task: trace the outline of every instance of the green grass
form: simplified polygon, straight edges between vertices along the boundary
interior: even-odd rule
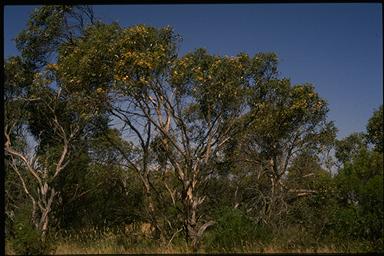
[[[194,253],[185,243],[182,239],[175,239],[172,245],[161,245],[157,242],[149,239],[132,239],[133,234],[125,234],[107,229],[99,230],[91,229],[74,232],[61,232],[57,234],[53,243],[55,250],[55,254],[123,254],[132,253],[136,254],[145,253]],[[245,253],[331,253],[354,252],[363,252],[374,251],[372,245],[366,244],[359,242],[346,242],[334,244],[308,243],[303,243],[296,240],[287,241],[286,237],[275,238],[269,241],[243,241],[239,246],[231,247],[220,245],[208,245],[203,243],[198,252],[203,253],[228,253],[232,252]],[[12,246],[12,241],[6,240],[5,247],[5,251],[7,255],[11,255],[15,254]]]

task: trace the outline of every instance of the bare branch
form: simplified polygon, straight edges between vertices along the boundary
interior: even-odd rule
[[[68,160],[65,164],[64,161],[67,156],[68,152],[68,142],[66,141],[64,141],[63,151],[62,152],[59,160],[56,166],[55,175],[54,173],[53,179],[68,165],[69,161]]]
[[[19,157],[25,164],[28,170],[38,182],[41,187],[42,183],[41,179],[28,160],[23,154],[9,147],[5,147],[4,150],[8,153],[15,156]]]

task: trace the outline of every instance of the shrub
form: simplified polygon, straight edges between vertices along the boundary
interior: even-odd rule
[[[11,241],[13,250],[16,254],[29,255],[36,255],[47,254],[51,253],[54,249],[53,244],[47,236],[44,242],[41,239],[41,232],[36,229],[31,222],[31,217],[29,207],[25,206],[18,211],[16,217],[15,215],[14,235]]]
[[[239,209],[225,207],[217,210],[215,214],[217,222],[213,229],[207,232],[206,239],[206,244],[213,248],[223,248],[227,250],[237,249],[243,246],[251,244],[255,242],[262,242],[267,241],[270,237],[269,233],[266,227],[256,224],[253,221],[246,217],[244,213]]]

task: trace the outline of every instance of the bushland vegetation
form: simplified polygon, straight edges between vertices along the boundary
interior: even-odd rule
[[[107,24],[95,18],[91,8],[86,6],[52,6],[37,8],[31,16],[27,26],[15,39],[21,55],[4,60],[5,79],[4,87],[5,121],[4,125],[6,248],[8,254],[167,252],[352,252],[383,251],[383,107],[374,110],[364,133],[355,133],[343,139],[336,139],[336,126],[327,119],[328,105],[311,84],[292,84],[289,79],[278,77],[278,57],[273,53],[258,53],[253,56],[243,53],[233,56],[214,55],[201,48],[181,56],[177,52],[182,39],[169,27],[157,28],[141,24],[125,28],[116,23]]]

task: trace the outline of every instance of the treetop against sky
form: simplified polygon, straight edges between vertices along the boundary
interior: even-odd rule
[[[369,4],[271,4],[179,5],[93,5],[95,16],[105,22],[117,21],[123,27],[139,24],[145,24],[158,27],[170,25],[182,38],[179,51],[181,55],[200,47],[206,48],[210,53],[224,55],[235,55],[241,52],[252,54],[259,52],[275,52],[279,59],[279,76],[291,79],[292,83],[312,83],[316,89],[329,103],[329,119],[334,121],[339,130],[338,137],[343,137],[355,131],[364,131],[366,124],[374,109],[377,109],[382,102],[383,69],[382,52],[382,16],[380,4],[367,3]],[[18,54],[13,39],[25,27],[28,17],[36,6],[6,6],[4,12],[4,52],[6,58]]]

